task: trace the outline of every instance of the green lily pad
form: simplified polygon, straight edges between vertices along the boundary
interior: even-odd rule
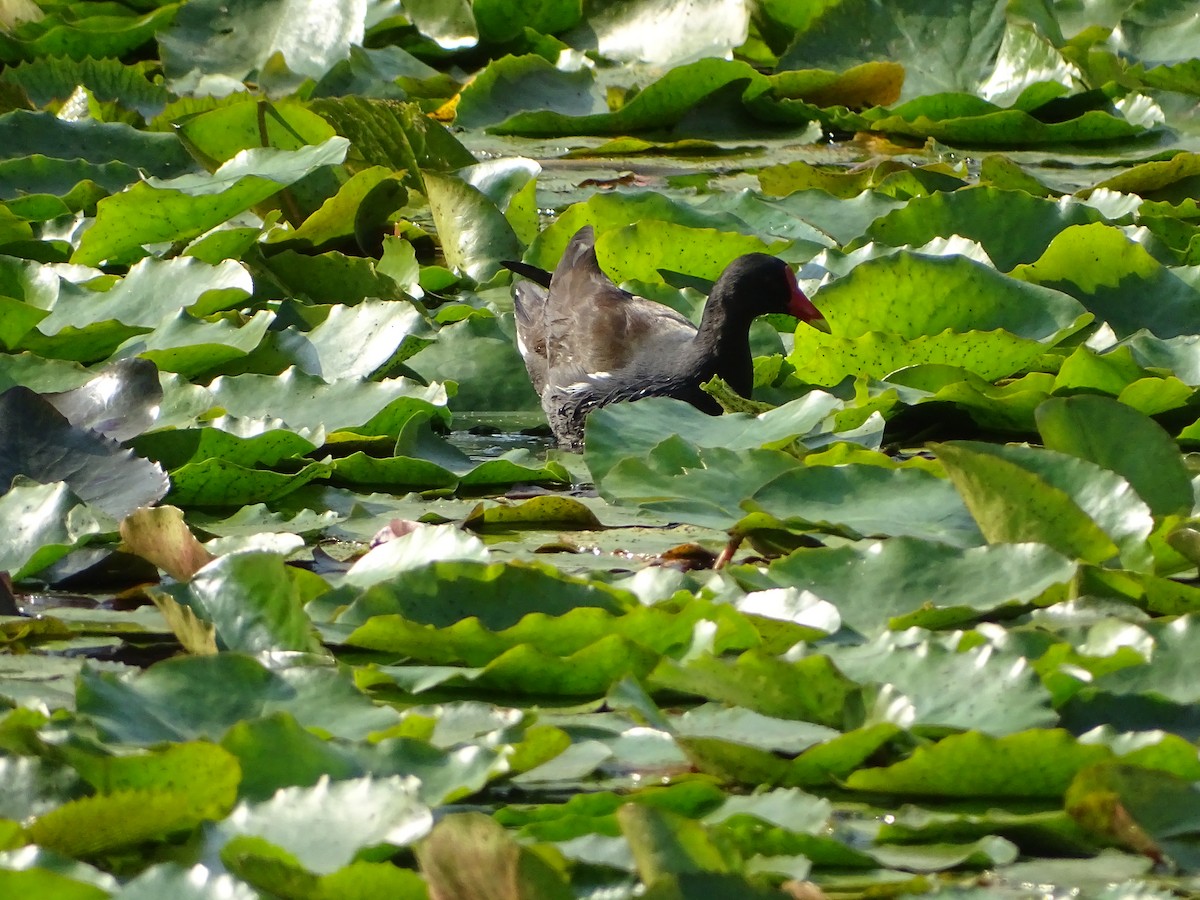
[[[98,200],[111,193],[119,191],[138,180],[139,175],[136,169],[120,161],[92,163],[82,159],[58,159],[40,154],[0,162],[0,174],[4,179],[4,187],[0,189],[0,199],[11,200],[30,195],[50,196],[58,201],[59,214],[83,209],[92,210]],[[46,212],[37,211],[33,219],[44,222],[44,216],[53,211],[53,205],[47,204]],[[19,207],[12,212],[34,212]]]
[[[1156,515],[1191,512],[1193,505],[1190,475],[1175,444],[1165,430],[1149,419],[1119,402],[1096,396],[1082,395],[1068,398],[1054,398],[1038,407],[1037,416],[1039,429],[1046,447],[1090,460],[1125,477]]]
[[[960,367],[988,381],[1017,373],[1041,356],[1046,348],[1041,343],[1014,335],[1004,330],[955,332],[949,330],[933,335],[921,335],[911,338],[881,331],[871,331],[852,338],[838,337],[810,328],[798,328],[788,361],[796,368],[797,377],[810,384],[833,386],[849,376],[866,376],[884,378],[900,370],[915,366],[940,365]]]
[[[420,386],[404,378],[390,379],[379,382],[362,382],[355,379],[337,380],[331,383],[292,367],[277,376],[249,374],[216,378],[209,386],[216,404],[230,415],[247,418],[279,418],[295,430],[324,428],[327,432],[350,431],[366,435],[379,434],[398,434],[400,427],[419,410],[428,410],[445,405],[446,389],[441,385]]]
[[[285,568],[282,558],[273,554],[245,552],[219,558],[198,571],[186,585],[174,592],[176,599],[186,604],[215,627],[218,644],[226,649],[251,653],[269,650],[285,650],[317,652],[321,649],[313,628],[303,609],[304,601],[323,591],[325,585],[314,577],[311,584],[298,571]]]
[[[83,237],[72,258],[76,263],[93,264],[137,252],[144,244],[168,241],[189,241],[237,214],[268,199],[281,189],[322,166],[338,164],[343,160],[347,146],[345,139],[336,136],[320,144],[291,151],[264,149],[243,151],[210,176],[184,176],[155,183],[143,182],[98,203],[96,221]]]
[[[376,705],[356,689],[348,675],[331,666],[298,665],[270,671],[250,657],[232,652],[209,656],[179,657],[159,663],[142,673],[123,676],[87,668],[80,674],[76,706],[110,739],[141,746],[203,737],[218,741],[227,730],[240,721],[287,711],[301,724],[354,740],[395,724],[397,717],[393,711]]]
[[[89,57],[81,60],[58,58],[43,58],[9,67],[3,75],[6,82],[20,85],[37,107],[45,107],[54,100],[63,101],[69,98],[79,85],[85,86],[96,99],[107,101],[115,101],[124,107],[135,109],[146,121],[158,114],[169,100],[169,94],[163,86],[152,83],[145,74],[112,58],[97,59]]]
[[[224,459],[207,459],[198,462],[185,464],[172,472],[170,499],[173,504],[189,507],[226,507],[274,500],[298,490],[310,481],[328,476],[332,471],[332,466],[323,462],[312,462],[292,472],[284,473],[242,466]]]
[[[1012,273],[1015,278],[1055,288],[1073,296],[1101,321],[1109,324],[1119,337],[1127,337],[1142,328],[1162,339],[1192,333],[1194,320],[1200,311],[1200,293],[1187,269],[1173,270],[1156,261],[1143,246],[1133,242],[1113,226],[1096,223],[1070,227],[1055,237],[1039,260],[1026,266],[1018,266]],[[1153,304],[1134,303],[1132,298],[1150,294],[1157,298]]]
[[[324,321],[309,331],[286,329],[279,334],[278,346],[300,370],[327,380],[369,378],[375,373],[388,370],[421,347],[426,330],[426,318],[418,308],[408,303],[384,300],[368,300],[353,306],[336,305],[332,307]]]
[[[195,377],[203,373],[219,372],[247,357],[260,346],[273,320],[270,312],[264,311],[239,324],[223,319],[207,322],[198,320],[181,311],[152,331],[126,339],[112,354],[116,359],[139,358],[152,362],[160,371],[177,373],[189,377]]]
[[[46,484],[65,481],[78,497],[118,520],[139,506],[148,505],[163,497],[168,487],[166,475],[158,466],[135,455],[97,432],[73,425],[45,399],[26,388],[13,387],[0,397],[0,483],[10,484],[15,476],[22,475]]]
[[[376,166],[405,171],[401,179],[410,190],[424,191],[421,172],[447,172],[474,164],[477,160],[444,126],[428,117],[418,105],[352,96],[311,101],[307,107],[332,123],[339,133],[350,140],[352,148],[350,162],[353,168]]]
[[[1200,94],[1200,60],[1192,58],[1173,64],[1147,67],[1140,62],[1131,68],[1131,74],[1148,87],[1171,91]]]
[[[534,239],[526,255],[526,261],[550,271],[554,269],[574,234],[584,225],[592,225],[598,235],[634,223],[646,222],[647,227],[654,227],[655,222],[666,222],[698,229],[702,228],[728,232],[753,233],[757,230],[733,213],[719,209],[702,209],[653,191],[642,190],[619,194],[596,194],[584,201],[571,205]]]
[[[5,61],[43,56],[68,56],[75,59],[87,57],[123,56],[149,41],[174,18],[177,9],[168,5],[139,15],[137,10],[122,8],[115,10],[103,7],[95,11],[85,8],[73,14],[30,17],[11,38],[5,34],[4,55]]]
[[[267,265],[276,280],[297,297],[319,303],[342,304],[355,304],[366,298],[376,298],[388,301],[408,299],[406,294],[392,278],[380,270],[373,261],[359,256],[345,254],[335,250],[311,256],[288,249],[270,256]]]
[[[1051,696],[1031,666],[1016,654],[995,653],[991,647],[960,651],[935,641],[914,640],[904,634],[884,633],[867,645],[834,649],[829,654],[841,672],[863,684],[874,682],[893,686],[900,696],[892,695],[892,703],[906,703],[905,719],[912,722],[911,727],[970,729],[995,736],[1057,724],[1058,717],[1051,707]]]
[[[74,425],[94,431],[120,441],[126,441],[145,431],[152,423],[164,395],[155,366],[145,361],[129,360],[119,362],[100,370],[86,383],[74,389],[44,396]]]
[[[1107,190],[1138,195],[1148,200],[1156,200],[1163,191],[1180,181],[1185,181],[1200,174],[1200,154],[1183,152],[1176,154],[1169,160],[1155,160],[1137,165],[1098,183],[1093,190]]]
[[[98,518],[73,494],[66,483],[38,484],[17,479],[0,499],[0,507],[11,527],[0,549],[0,570],[7,571],[18,581],[46,567],[105,530]]]
[[[1010,191],[981,186],[977,189],[934,194],[915,198],[907,204],[872,223],[863,238],[897,246],[922,246],[935,237],[949,237],[956,234],[979,241],[1000,271],[1008,271],[1020,263],[1030,263],[1040,257],[1053,237],[1070,226],[1097,222],[1101,218],[1098,211],[1079,202],[1056,202],[1033,197],[1023,191]]]
[[[802,549],[771,564],[768,575],[776,583],[799,586],[835,604],[845,624],[868,636],[875,633],[894,619],[925,612],[945,614],[952,625],[989,614],[1009,604],[1030,604],[1057,585],[1067,585],[1077,573],[1078,565],[1043,544],[999,544],[961,549],[906,537],[897,537],[860,547]]]
[[[1180,703],[1194,703],[1197,691],[1183,676],[1183,670],[1195,639],[1195,616],[1183,616],[1155,630],[1155,651],[1152,659],[1145,665],[1133,666],[1107,674],[1097,681],[1098,686],[1108,692],[1122,695],[1135,694],[1150,694]]]
[[[959,146],[1023,146],[1054,143],[1100,141],[1113,141],[1145,134],[1147,126],[1126,119],[1105,110],[1090,109],[1066,121],[1046,123],[1022,109],[1004,109],[969,94],[943,94],[920,97],[892,110],[876,109],[864,114],[863,119],[871,130],[892,134],[934,139]]]
[[[203,781],[186,789],[128,790],[107,794],[99,794],[72,801],[36,819],[29,827],[29,836],[39,845],[69,856],[91,857],[122,850],[130,850],[143,843],[166,838],[190,831],[204,821],[223,817],[232,805],[237,774],[236,765],[225,751],[212,748],[230,762],[233,776]]]
[[[767,252],[770,248],[757,238],[740,234],[722,233],[710,229],[700,230],[666,222],[638,222],[620,229],[606,232],[596,240],[597,257],[604,261],[604,267],[617,283],[635,280],[651,282],[660,280],[659,270],[664,269],[714,281],[729,262],[737,257],[750,252]]]
[[[474,616],[486,627],[495,630],[511,627],[530,613],[561,614],[577,607],[595,607],[614,613],[622,612],[631,602],[630,596],[606,586],[564,576],[547,567],[532,565],[458,561],[431,563],[425,566],[400,572],[388,581],[369,589],[347,606],[337,620],[344,625],[361,625],[373,616],[398,614],[410,621],[444,628],[462,619]],[[480,586],[477,592],[463,593],[460,586],[473,583]]]
[[[441,238],[443,252],[450,267],[480,282],[488,281],[501,269],[500,262],[506,259],[517,259],[521,254],[521,245],[511,226],[503,214],[481,191],[453,176],[426,173],[424,180],[432,214]]]
[[[741,82],[759,85],[760,89],[766,85],[765,77],[744,62],[719,59],[702,59],[672,69],[643,89],[616,111],[580,115],[548,110],[518,112],[488,129],[498,134],[530,136],[552,136],[576,134],[624,134],[645,131],[662,131],[677,123],[690,111],[725,86]],[[555,93],[555,98],[562,96],[560,87]]]
[[[303,456],[316,449],[314,444],[296,433],[276,428],[269,428],[258,434],[235,435],[216,427],[162,430],[138,437],[135,446],[147,456],[162,464],[169,470],[176,470],[190,462],[198,462],[208,459],[225,459],[246,467],[278,465],[281,461]]]
[[[435,342],[407,361],[407,365],[427,379],[440,381],[453,380],[458,382],[459,388],[453,400],[453,408],[463,411],[493,411],[540,410],[540,405],[516,348],[514,319],[510,312],[499,316],[471,315],[460,321],[440,328]]]
[[[669,659],[662,660],[646,682],[651,689],[678,691],[740,706],[771,716],[836,727],[842,725],[847,703],[857,696],[859,688],[838,671],[827,656],[813,656],[787,662],[751,649],[732,662],[710,655],[700,656],[681,662]]]
[[[401,847],[410,845],[428,833],[433,824],[430,810],[416,798],[415,779],[397,776],[378,778],[368,777],[331,782],[323,778],[314,786],[281,789],[272,798],[256,803],[241,802],[228,818],[214,826],[207,836],[210,851],[218,852],[245,835],[260,838],[304,860],[306,869],[320,873],[330,873],[350,863],[359,850],[383,844]],[[338,824],[328,831],[314,826],[321,822]]]
[[[967,442],[939,445],[936,452],[989,542],[1030,540],[1043,542],[1068,555],[1099,563],[1120,556],[1129,568],[1146,567],[1146,540],[1152,528],[1150,511],[1125,479],[1090,462],[1048,450]],[[1106,484],[1106,490],[1097,493],[1097,484]]]
[[[266,4],[247,2],[224,4],[203,0],[194,6],[182,8],[159,37],[164,69],[168,78],[178,81],[192,71],[207,75],[224,75],[238,81],[266,66],[273,55],[281,54],[293,71],[312,77],[319,77],[337,61],[348,54],[351,42],[362,42],[363,15],[349,6],[335,5],[315,22],[309,20],[311,6],[303,0],[274,0]]]
[[[246,96],[185,120],[179,128],[179,133],[193,154],[207,162],[209,169],[231,160],[239,151],[264,148],[293,151],[308,145],[320,144],[334,135],[333,129],[324,119],[295,102],[266,103]]]
[[[1035,729],[997,738],[989,737],[973,731],[945,738],[935,744],[917,748],[910,757],[885,768],[859,769],[846,779],[852,789],[909,796],[1038,798],[1057,799],[1065,793],[1076,774],[1086,766],[1112,758],[1107,747],[1080,743],[1062,730],[1039,730]]]
[[[822,531],[849,536],[906,535],[967,548],[981,543],[980,533],[953,487],[944,480],[919,469],[889,469],[861,465],[793,467],[755,489],[741,505],[750,514],[736,526],[739,532],[750,533],[760,527],[781,527],[797,531]],[[661,503],[650,508],[663,508]]]
[[[107,123],[91,120],[68,122],[49,113],[18,109],[0,116],[0,153],[6,160],[40,155],[62,160],[80,159],[99,167],[117,161],[158,177],[169,177],[199,170],[176,135],[141,131],[123,123]],[[97,171],[117,172],[121,170],[103,168]]]
[[[582,116],[602,113],[605,108],[601,98],[594,90],[594,75],[586,68],[571,72],[560,70],[540,55],[506,56],[491,62],[462,90],[456,109],[456,123],[464,127],[483,127],[503,122],[519,112],[549,110],[568,116]]]
[[[830,333],[842,337],[857,337],[878,330],[912,339],[922,335],[936,335],[948,329],[958,332],[1003,330],[1030,340],[1054,343],[1086,324],[1083,308],[1061,293],[1044,290],[1028,291],[1027,286],[978,263],[959,257],[934,257],[905,252],[864,263],[820,291],[815,299],[830,325]]]
[[[512,0],[477,0],[471,7],[481,36],[484,40],[501,42],[513,39],[526,27],[543,34],[554,34],[565,30],[577,24],[581,17],[581,8],[572,0],[555,0],[533,6],[529,6]]]
[[[744,619],[697,602],[675,615],[664,610],[640,608],[620,617],[589,606],[553,618],[533,613],[511,627],[493,632],[471,617],[439,630],[412,622],[399,615],[373,616],[357,628],[345,639],[348,644],[397,653],[425,663],[484,666],[512,648],[526,645],[544,653],[565,656],[583,649],[610,635],[618,635],[661,654],[689,645],[696,622],[703,620],[717,627],[713,641],[718,650],[746,649],[758,643],[758,636]]]
[[[781,69],[818,68],[839,72],[871,59],[902,64],[906,72],[903,96],[912,97],[943,90],[973,90],[989,75],[1003,35],[1005,19],[1004,4],[993,0],[953,0],[935,7],[912,0],[891,4],[885,9],[877,9],[862,0],[829,5],[796,39],[779,60]]]
[[[105,900],[111,896],[109,891],[42,868],[31,868],[22,871],[9,869],[0,871],[0,889],[12,892],[14,896],[40,896],[60,898],[64,900]]]
[[[404,206],[408,194],[399,179],[384,167],[371,167],[355,174],[340,189],[288,236],[277,238],[271,242],[325,249],[337,242],[356,237],[358,215],[370,212],[364,206],[370,198],[371,203],[381,204],[378,216],[365,216],[376,220],[373,224],[378,231],[382,229],[385,217]]]
[[[1150,373],[1136,362],[1129,347],[1118,346],[1100,355],[1085,345],[1076,348],[1060,365],[1055,378],[1055,390],[1061,392],[1094,391],[1118,397],[1134,381],[1147,377]]]
[[[735,414],[714,418],[678,401],[651,399],[632,404],[616,405],[598,410],[589,418],[588,442],[585,459],[594,478],[600,484],[613,467],[625,460],[635,460],[656,450],[667,450],[665,443],[676,437],[693,449],[751,450],[769,446],[786,446],[794,439],[815,429],[826,416],[840,405],[836,397],[815,390],[803,398],[759,415]]]
[[[238,263],[228,260],[214,267],[193,258],[177,258],[172,260],[144,260],[133,266],[125,278],[105,292],[77,290],[61,294],[50,315],[39,323],[41,332],[49,336],[68,327],[83,328],[113,319],[127,325],[154,327],[168,320],[182,310],[187,310],[198,318],[243,303],[254,288],[249,273]]]

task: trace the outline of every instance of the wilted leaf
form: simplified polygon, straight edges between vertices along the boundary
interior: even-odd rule
[[[430,889],[430,900],[533,900],[565,900],[573,895],[561,873],[556,871],[536,852],[515,842],[505,829],[481,813],[461,813],[443,818],[417,850],[417,857]]]

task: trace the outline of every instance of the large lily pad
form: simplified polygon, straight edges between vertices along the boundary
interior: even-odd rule
[[[278,0],[265,4],[250,2],[228,4],[202,2],[186,7],[175,17],[172,25],[159,38],[167,77],[178,80],[192,71],[202,75],[223,75],[239,80],[264,67],[273,54],[279,53],[293,72],[318,78],[337,61],[349,54],[350,43],[362,43],[366,4],[338,3],[330,7],[319,7],[303,0]]]
[[[73,260],[88,265],[135,252],[145,244],[166,241],[187,241],[276,194],[281,188],[298,180],[321,166],[341,163],[347,147],[346,139],[336,136],[321,144],[302,148],[296,151],[248,150],[236,156],[210,176],[185,176],[157,183],[143,182],[98,204],[97,220],[75,251]]]
[[[101,671],[86,670],[80,674],[77,708],[95,722],[102,732],[121,742],[147,745],[196,737],[219,739],[227,729],[242,720],[285,710],[303,724],[354,740],[396,723],[396,714],[373,703],[355,688],[347,675],[330,666],[295,666],[272,672],[245,654],[225,653],[209,656],[181,657],[163,662],[139,675],[122,677]],[[190,684],[187,703],[181,703],[181,686]]]
[[[167,476],[157,465],[139,457],[97,432],[73,425],[45,399],[26,388],[13,387],[0,396],[0,484],[11,485],[12,479],[20,474],[45,484],[65,481],[80,498],[118,519],[138,508],[161,499],[168,489]]]
[[[1170,338],[1189,333],[1200,306],[1200,289],[1196,287],[1197,275],[1191,268],[1171,269],[1156,261],[1143,246],[1130,240],[1113,226],[1098,223],[1068,228],[1053,239],[1040,260],[1014,270],[1013,276],[1030,282],[1053,287],[1072,295],[1100,320],[1109,324],[1118,335],[1124,337],[1144,328],[1160,338]],[[1155,296],[1155,303],[1145,305],[1134,300],[1143,294]]]
[[[897,794],[952,797],[974,796],[1057,799],[1066,791],[1076,773],[1088,765],[1111,758],[1111,751],[1106,747],[1080,743],[1062,730],[1030,730],[998,738],[990,738],[974,732],[948,737],[934,745],[919,748],[907,759],[885,768],[858,770],[848,780],[851,786],[859,789]],[[1030,767],[1032,759],[1039,761]]]
[[[910,97],[947,90],[972,90],[990,73],[1000,47],[1004,26],[1004,4],[993,0],[946,0],[932,5],[908,0],[879,8],[857,0],[830,6],[788,49],[781,59],[782,68],[820,68],[839,71],[871,59],[904,64],[906,73],[903,97]]]
[[[770,565],[769,577],[780,584],[801,587],[835,604],[845,624],[869,636],[890,622],[921,617],[930,628],[939,617],[947,625],[958,625],[965,618],[989,614],[1009,604],[1030,604],[1056,585],[1066,586],[1075,575],[1078,566],[1044,544],[1006,544],[960,549],[905,537],[900,537],[859,548],[802,549]]]
[[[1125,479],[1090,462],[1051,451],[1028,447],[1002,446],[970,442],[958,442],[939,446],[938,454],[983,532],[991,542],[1035,540],[1091,562],[1102,563],[1119,555],[1130,569],[1147,566],[1145,542],[1152,528],[1150,509],[1135,493]]]
[[[932,194],[927,197],[915,198],[904,207],[876,220],[866,232],[865,238],[893,245],[922,246],[936,236],[949,237],[956,234],[979,241],[999,270],[1008,271],[1019,263],[1029,263],[1039,258],[1052,238],[1067,227],[1098,221],[1101,217],[1095,209],[1069,200],[1058,202],[1032,197],[1023,191],[1007,191],[981,187],[976,190]]]
[[[148,361],[135,359],[118,362],[100,371],[85,384],[72,390],[43,396],[73,425],[94,431],[118,441],[126,441],[148,429],[153,423],[163,394],[156,367]]]
[[[816,300],[827,320],[833,335],[855,338],[877,330],[911,339],[924,335],[936,335],[947,329],[960,332],[1001,329],[1027,339],[1053,343],[1085,324],[1083,308],[1062,294],[1044,290],[1030,291],[1019,281],[1004,276],[983,265],[962,257],[934,257],[912,253],[902,253],[865,262],[821,291]]]
[[[726,86],[759,83],[760,90],[766,87],[766,79],[744,62],[734,60],[702,59],[673,69],[644,88],[624,105],[612,112],[599,112],[582,115],[549,110],[543,111],[518,112],[499,124],[490,126],[490,130],[500,134],[532,136],[549,136],[575,134],[618,134],[645,131],[662,131],[679,122],[692,110]]]

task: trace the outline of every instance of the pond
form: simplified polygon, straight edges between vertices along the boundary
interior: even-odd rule
[[[0,498],[0,635],[0,895],[144,898],[549,897],[1181,896],[1196,892],[1200,598],[1196,444],[1200,439],[1200,168],[1194,4],[1159,2],[1008,4],[994,0],[796,3],[711,0],[216,3],[16,3],[0,12]],[[599,264],[614,281],[697,320],[713,282],[732,259],[757,251],[783,258],[826,319],[824,329],[772,314],[753,325],[754,397],[710,383],[724,416],[660,396],[592,411],[582,453],[557,449],[516,347],[509,259],[551,269],[580,227],[594,227]]]

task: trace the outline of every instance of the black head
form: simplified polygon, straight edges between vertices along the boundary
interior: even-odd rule
[[[739,257],[729,264],[714,285],[711,299],[725,306],[727,314],[734,313],[740,318],[752,319],[756,316],[773,313],[787,313],[805,322],[821,320],[823,316],[800,289],[793,270],[782,260],[764,253],[751,253]]]

